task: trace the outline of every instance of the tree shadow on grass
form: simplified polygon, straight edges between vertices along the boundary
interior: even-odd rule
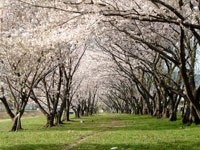
[[[114,147],[117,147],[117,150],[200,150],[200,143],[192,143],[185,145],[181,143],[176,143],[172,144],[168,143],[150,144],[90,144],[85,143],[78,145],[78,146],[71,149],[72,150],[105,150],[109,150]]]
[[[150,131],[179,130],[181,131],[182,130],[187,127],[186,125],[182,125],[181,121],[179,120],[175,122],[168,122],[167,120],[157,119],[147,116],[135,115],[133,116],[129,115],[125,115],[121,114],[123,115],[112,116],[108,118],[102,120],[98,118],[91,118],[93,117],[88,118],[84,118],[85,123],[79,123],[81,122],[77,119],[69,122],[64,122],[66,123],[59,125],[61,126],[57,126],[50,128],[43,128],[38,124],[34,124],[35,127],[38,127],[30,130],[33,132],[37,132],[60,131],[100,131],[104,130],[117,131],[135,131],[139,130]],[[113,121],[118,122],[117,125],[113,124]],[[199,126],[193,126],[189,128],[194,128]],[[28,128],[25,125],[25,129]],[[92,121],[90,120],[95,119]]]
[[[0,150],[59,150],[59,147],[61,150],[63,146],[64,148],[64,145],[62,146],[54,144],[22,144],[20,145],[5,146],[1,147],[0,145]]]
[[[79,149],[80,150],[109,150],[113,147],[117,147],[118,149],[116,150],[200,150],[200,142],[196,143],[191,143],[185,142],[187,143],[181,142],[173,143],[173,144],[165,142],[159,142],[161,143],[153,144],[92,144],[84,143],[77,146],[71,149],[71,150],[75,150]],[[50,144],[22,144],[20,145],[5,146],[3,147],[0,146],[0,150],[60,150],[64,148],[64,145]]]
[[[154,122],[156,123],[151,122],[153,123],[134,123],[117,125],[113,125],[113,126],[105,124],[102,127],[101,125],[103,124],[94,124],[96,123],[90,124],[73,124],[73,123],[69,125],[67,124],[62,125],[57,127],[56,126],[51,128],[40,128],[40,130],[36,129],[31,131],[35,132],[50,131],[99,131],[103,130],[118,131],[138,131],[136,130],[152,131],[177,130],[183,130],[188,127],[185,125],[174,123],[169,122],[169,123],[162,123]],[[196,128],[199,126],[193,126],[189,128]]]

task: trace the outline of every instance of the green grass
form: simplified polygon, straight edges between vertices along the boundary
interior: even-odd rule
[[[86,122],[80,123],[79,119],[75,119],[74,118],[72,122],[68,122],[58,127],[49,128],[45,128],[41,127],[45,124],[45,118],[41,117],[30,118],[21,120],[24,130],[17,132],[8,132],[11,126],[11,122],[4,122],[0,123],[0,150],[64,150],[71,145],[74,144],[72,150],[108,150],[114,147],[118,147],[118,150],[200,150],[200,126],[193,125],[191,126],[182,125],[180,120],[173,122],[168,122],[167,120],[157,119],[146,116],[139,116],[120,114],[102,114],[100,115],[96,115],[89,117],[81,118]]]

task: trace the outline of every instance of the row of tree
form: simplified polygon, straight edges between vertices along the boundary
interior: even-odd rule
[[[46,118],[46,127],[50,127],[61,124],[65,120],[70,121],[69,116],[71,107],[76,113],[76,117],[80,117],[80,115],[91,115],[97,111],[97,88],[88,88],[84,85],[82,85],[82,81],[88,79],[78,72],[81,61],[86,52],[89,32],[82,32],[88,30],[88,26],[82,18],[82,14],[75,10],[74,5],[62,3],[55,1],[56,3],[35,1],[35,4],[27,1],[25,2],[18,0],[3,0],[0,4],[0,12],[1,18],[0,31],[0,71],[1,93],[0,99],[5,107],[8,114],[13,121],[11,131],[16,131],[22,128],[21,123],[21,118],[24,114],[25,108],[29,102],[34,102],[39,108]]]
[[[41,112],[45,115],[47,120],[46,127],[50,127],[61,124],[65,120],[70,121],[69,117],[70,109],[78,106],[79,107],[73,110],[76,112],[81,110],[81,115],[91,115],[96,111],[97,103],[96,94],[97,93],[87,89],[83,96],[79,94],[80,89],[81,81],[73,79],[74,75],[77,70],[81,60],[86,50],[86,46],[79,57],[73,56],[74,51],[72,50],[66,53],[67,49],[64,53],[64,49],[60,49],[58,56],[54,55],[52,58],[51,62],[46,62],[46,55],[41,54],[39,58],[34,62],[33,55],[29,59],[26,53],[21,57],[18,60],[14,59],[3,59],[1,62],[2,70],[3,72],[1,78],[2,84],[1,91],[2,95],[0,98],[4,105],[8,114],[13,121],[13,125],[11,131],[16,131],[22,128],[21,125],[21,117],[23,116],[26,106],[29,102],[34,101],[39,108]],[[37,63],[36,65],[32,65],[32,63]],[[29,62],[31,66],[27,66]],[[6,52],[6,58],[8,55]],[[26,68],[28,70],[22,70]],[[79,117],[80,115],[75,115]],[[12,107],[9,105],[12,104]]]
[[[95,87],[77,91],[83,77],[75,78],[74,75],[79,66],[86,49],[85,45],[93,45],[93,49],[101,48],[112,68],[108,68],[110,78],[104,77],[106,89],[100,88],[102,94],[100,97],[107,107],[116,112],[142,114],[146,114],[158,117],[168,117],[171,121],[176,120],[177,110],[180,105],[182,106],[182,119],[184,123],[189,122],[199,123],[200,117],[200,86],[196,81],[196,77],[198,73],[198,54],[200,39],[200,4],[199,0],[103,0],[90,0],[72,1],[58,0],[42,2],[38,0],[33,2],[31,1],[12,0],[8,1],[4,0],[3,6],[0,10],[1,14],[1,44],[0,42],[1,72],[2,94],[1,99],[7,109],[7,112],[14,121],[12,130],[17,130],[21,128],[20,119],[24,112],[24,108],[30,99],[34,101],[45,115],[47,119],[47,127],[52,126],[55,119],[57,124],[62,123],[61,116],[66,109],[66,116],[69,121],[69,108],[72,103],[73,96],[77,100],[74,109],[78,118],[80,114],[91,114],[96,111],[96,96],[97,92]],[[9,109],[7,101],[11,99],[14,103],[16,114]]]
[[[199,15],[200,5],[199,1],[191,0],[186,1],[178,0],[173,1],[161,0],[149,0],[144,4],[150,7],[149,9],[143,7],[139,1],[132,2],[138,5],[130,9],[126,9],[113,6],[113,11],[108,11],[103,14],[111,20],[106,20],[108,30],[101,38],[97,38],[97,43],[106,54],[112,59],[115,64],[115,71],[118,76],[118,80],[111,80],[107,85],[110,90],[101,98],[109,109],[115,112],[142,114],[146,114],[154,116],[158,118],[169,118],[170,121],[175,121],[177,118],[177,109],[180,108],[183,123],[187,123],[187,122],[199,124],[200,122],[200,89],[198,75],[198,64],[199,60],[198,55],[200,40],[199,27],[200,29],[200,17]],[[128,4],[132,4],[130,0]]]

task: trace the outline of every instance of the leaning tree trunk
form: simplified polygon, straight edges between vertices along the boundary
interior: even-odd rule
[[[185,32],[183,28],[181,26],[181,30],[180,43],[180,55],[181,65],[180,67],[181,73],[184,83],[186,94],[191,104],[192,102],[193,107],[195,110],[198,117],[200,118],[200,106],[199,102],[200,92],[200,85],[196,88],[194,88],[194,84],[192,88],[191,86],[191,83],[187,74],[187,70],[186,65],[187,67],[186,61],[187,63],[186,59],[185,46],[184,44],[185,40]],[[194,90],[195,89],[197,90]]]
[[[22,103],[17,107],[16,114],[13,120],[13,124],[11,130],[12,131],[17,131],[22,129],[21,122],[21,118],[24,113],[26,104],[27,104],[28,100],[28,98],[23,95],[22,98]]]
[[[0,98],[0,99],[2,102],[8,115],[9,115],[12,120],[13,120],[15,116],[9,106],[7,100],[5,96],[1,97]]]
[[[22,116],[20,112],[18,112],[16,116],[15,116],[13,120],[13,124],[11,130],[12,131],[17,131],[22,129],[21,124],[21,116]]]
[[[196,112],[196,111],[191,103],[190,104],[190,116],[189,117],[190,123],[200,124],[200,120]]]

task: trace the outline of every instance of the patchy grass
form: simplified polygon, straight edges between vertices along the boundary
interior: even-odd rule
[[[158,119],[146,116],[136,116],[121,114],[123,115],[117,115],[111,114],[109,115],[112,119],[118,125],[113,125],[113,128],[108,129],[103,132],[97,136],[89,138],[80,144],[73,148],[73,150],[108,150],[112,148],[112,147],[116,147],[120,150],[200,150],[200,126],[192,125],[193,126],[182,125],[181,121],[179,120],[175,122],[170,122],[166,120]]]
[[[48,128],[49,129],[41,127],[45,124],[45,118],[39,117],[24,119],[22,121],[23,130],[19,132],[8,132],[11,126],[11,122],[4,122],[0,123],[0,150],[70,150],[68,149],[77,150],[109,150],[113,147],[118,147],[118,150],[189,150],[200,150],[200,126],[194,126],[196,125],[188,126],[182,125],[180,120],[173,122],[168,122],[167,120],[157,119],[146,116],[139,116],[120,114],[102,114],[100,115],[96,115],[89,117],[83,117],[84,123],[80,123],[79,119],[73,119],[73,121],[64,124],[58,127]]]

